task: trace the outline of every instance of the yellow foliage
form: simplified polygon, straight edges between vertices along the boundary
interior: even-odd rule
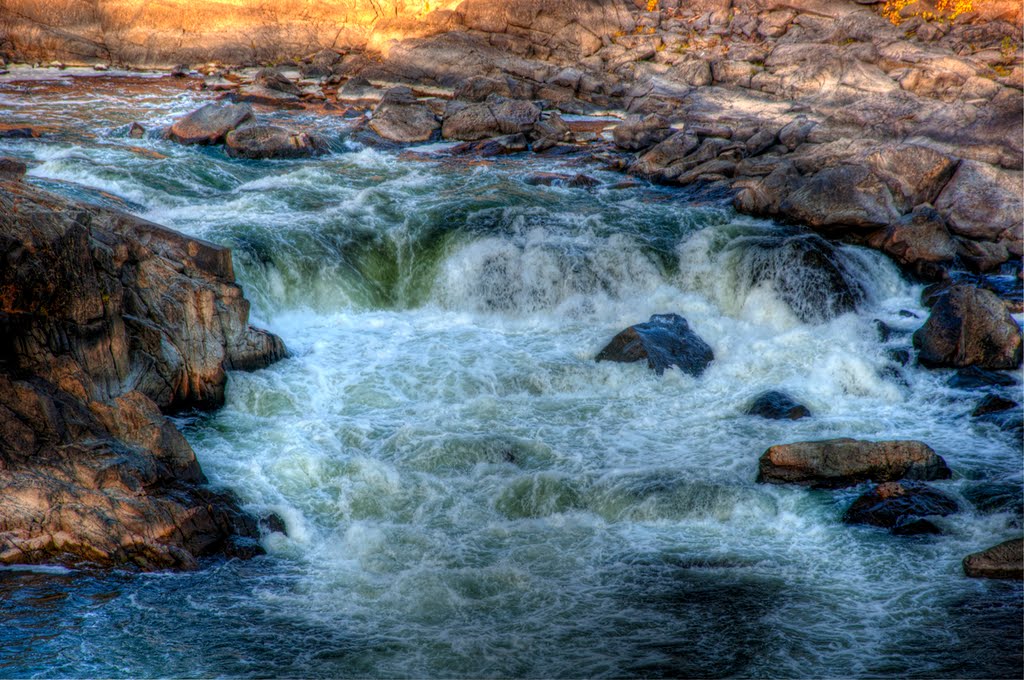
[[[926,21],[933,21],[941,18],[952,21],[962,14],[973,11],[974,7],[974,0],[937,0],[935,8],[939,15],[926,9],[911,14]],[[880,11],[882,15],[895,25],[900,25],[904,18],[902,14],[903,10],[918,0],[887,0]]]
[[[658,0],[648,0],[647,5],[647,11],[650,12],[656,11],[658,7]]]

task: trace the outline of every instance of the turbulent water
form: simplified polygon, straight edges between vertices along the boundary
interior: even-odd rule
[[[562,160],[517,157],[484,164],[369,149],[348,140],[345,119],[301,118],[331,137],[333,153],[316,161],[231,161],[217,148],[184,148],[162,140],[155,129],[195,106],[201,97],[160,80],[123,89],[116,79],[0,85],[0,121],[54,122],[65,131],[48,139],[0,141],[0,153],[27,159],[32,182],[61,193],[118,205],[149,219],[233,248],[237,275],[253,305],[253,321],[282,336],[292,356],[263,371],[230,374],[226,408],[180,421],[211,481],[236,491],[251,512],[284,517],[288,533],[266,536],[268,555],[248,562],[214,560],[187,574],[15,569],[0,572],[0,676],[607,677],[1021,676],[1022,585],[964,578],[962,556],[1020,534],[1021,451],[1013,436],[967,416],[980,395],[947,387],[948,372],[901,367],[890,359],[926,315],[915,287],[878,253],[842,246],[829,273],[809,266],[805,253],[829,247],[806,232],[736,215],[727,207],[653,185],[615,187],[622,177]],[[922,439],[948,460],[956,478],[936,484],[959,498],[963,512],[944,519],[942,536],[895,537],[880,529],[842,525],[841,514],[864,487],[830,492],[754,484],[758,456],[772,443],[838,437]],[[643,366],[593,362],[594,355],[618,330],[661,312],[679,312],[715,351],[715,361],[699,379],[671,370],[660,378]],[[742,414],[751,397],[766,389],[783,389],[808,406],[814,418],[772,422]],[[536,170],[590,173],[603,182],[597,189],[532,186],[523,181]],[[994,488],[1010,498],[1009,507],[976,501]],[[153,130],[142,140],[126,137],[132,119]],[[897,329],[887,341],[879,340],[875,318]],[[845,313],[837,280],[859,311]]]

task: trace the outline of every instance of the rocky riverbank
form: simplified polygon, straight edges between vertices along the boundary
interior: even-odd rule
[[[25,166],[6,160],[0,180],[0,466],[5,484],[0,510],[0,563],[87,563],[105,565],[132,564],[144,569],[196,567],[197,559],[208,554],[259,555],[258,528],[229,493],[209,488],[190,446],[165,414],[193,408],[206,409],[223,404],[227,369],[257,369],[283,357],[286,349],[278,338],[248,325],[249,304],[234,281],[230,251],[122,213],[64,199],[19,180]]]

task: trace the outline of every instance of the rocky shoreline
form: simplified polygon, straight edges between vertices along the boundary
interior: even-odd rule
[[[248,325],[249,305],[234,281],[230,251],[122,213],[64,199],[22,182],[17,162],[6,161],[0,183],[0,328],[0,469],[4,478],[4,502],[0,504],[0,564],[75,563],[136,566],[143,569],[194,568],[199,557],[212,554],[247,556],[261,553],[258,527],[229,493],[209,488],[191,447],[165,415],[186,409],[212,409],[223,403],[227,369],[259,369],[285,356],[281,339]]]
[[[527,152],[544,156],[575,155],[601,167],[728,200],[742,213],[805,225],[827,240],[855,243],[884,252],[914,279],[935,283],[925,291],[931,314],[912,338],[921,366],[990,371],[1021,367],[1021,285],[1024,248],[1024,107],[1019,8],[999,2],[943,22],[909,14],[898,26],[870,3],[776,0],[629,3],[610,0],[552,5],[522,0],[497,6],[480,0],[435,15],[416,36],[389,44],[387,50],[328,49],[274,69],[185,65],[174,72],[223,99],[176,121],[167,135],[182,144],[224,144],[229,155],[251,159],[314,156],[327,149],[327,141],[297,128],[259,121],[259,111],[295,109],[353,118],[359,142],[396,149],[440,140],[453,143],[438,153],[482,157]],[[247,304],[234,284],[228,251],[116,213],[69,203],[17,181],[15,170],[1,185],[10,276],[1,286],[8,361],[0,375],[0,404],[4,405],[5,468],[17,481],[18,501],[0,508],[0,562],[82,559],[100,563],[132,562],[146,568],[193,566],[204,553],[255,553],[255,526],[228,496],[207,491],[191,450],[161,413],[222,403],[224,370],[258,368],[284,355],[281,341],[247,326]],[[848,453],[811,453],[812,463],[869,449],[864,469],[843,473],[881,484],[857,501],[847,519],[928,533],[927,518],[953,509],[921,480],[949,477],[944,461],[927,459],[938,475],[888,474],[905,442],[804,442],[772,447],[762,458],[762,481],[772,481],[769,463],[788,447],[831,447]],[[703,370],[712,353],[679,316],[629,328],[597,358],[629,362],[646,358],[655,371],[673,365]],[[684,329],[665,353],[634,345],[661,324]],[[53,257],[59,277],[41,276],[31,253],[55,252],[70,243],[82,257]],[[967,568],[989,559],[965,559],[968,575],[1021,575],[1019,568]],[[1021,562],[1020,542],[995,552]],[[536,181],[588,184],[581,174]],[[174,293],[171,307],[154,297],[153,286]],[[828,268],[828,260],[811,252],[809,266]],[[927,445],[912,441],[912,463]],[[796,483],[815,484],[820,470]],[[997,411],[1020,412],[1016,402]],[[609,356],[626,346],[626,359]]]

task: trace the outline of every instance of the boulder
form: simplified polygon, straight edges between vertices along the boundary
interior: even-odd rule
[[[920,363],[928,367],[959,367],[976,366],[983,369],[1013,369],[1021,364],[1022,346],[1020,329],[1000,299],[992,292],[978,287],[954,284],[934,305],[924,326],[914,333],[913,339]]]
[[[794,191],[780,201],[779,212],[788,218],[797,220],[815,228],[834,229],[868,229],[886,226],[900,218],[900,213],[886,184],[866,167],[858,164],[842,164],[837,166],[826,168],[802,180]]]
[[[225,147],[228,155],[236,158],[259,159],[277,159],[311,157],[327,152],[327,143],[319,137],[303,132],[298,132],[274,125],[256,124],[231,131],[225,138]]]
[[[189,444],[164,413],[223,404],[227,369],[260,369],[285,355],[280,339],[248,325],[249,305],[235,283],[230,251],[125,214],[55,196],[26,183],[0,180],[0,252],[7,253],[0,271],[0,435],[0,465],[5,491],[0,497],[0,563],[86,562],[103,565],[134,565],[144,569],[195,568],[197,558],[207,554],[250,555],[258,551],[256,525],[229,495],[210,490]]]
[[[686,320],[677,314],[652,315],[648,322],[634,325],[617,334],[596,356],[596,361],[634,362],[646,359],[649,367],[660,375],[668,368],[674,366],[693,376],[701,375],[714,358],[712,350],[699,336],[690,329]]]
[[[360,106],[365,106],[375,104],[381,100],[383,96],[383,92],[379,89],[375,88],[368,80],[362,77],[354,77],[349,79],[337,94],[338,101],[343,103]]]
[[[909,269],[921,278],[932,280],[943,278],[946,267],[952,263],[957,254],[957,246],[947,229],[945,221],[931,205],[923,204],[915,207],[912,213],[903,216],[900,220],[869,236],[868,245],[884,252],[899,264]]]
[[[397,87],[387,90],[374,112],[369,125],[375,132],[386,139],[402,143],[424,142],[430,140],[440,128],[440,124],[429,108],[414,97],[412,91],[406,87]]]
[[[960,510],[957,501],[950,496],[926,484],[904,481],[882,483],[857,498],[843,515],[843,522],[850,524],[866,524],[890,529],[899,534],[938,533],[937,528],[924,518],[935,516],[946,516]]]
[[[976,418],[990,414],[1002,412],[1013,409],[1019,406],[1018,402],[992,394],[988,394],[981,400],[971,412],[971,416]]]
[[[866,481],[887,482],[905,479],[923,481],[949,478],[951,473],[944,460],[925,444],[918,441],[885,441],[875,442],[843,438],[830,440],[801,442],[772,446],[760,457],[757,482],[779,484],[790,483],[821,488],[837,488],[855,485]]]
[[[178,143],[187,145],[196,144],[218,144],[223,142],[227,134],[253,117],[252,109],[248,105],[229,103],[209,103],[177,120],[171,127],[168,134],[169,138]]]
[[[631,117],[614,128],[613,133],[613,139],[616,146],[627,151],[638,151],[652,147],[666,139],[674,133],[668,120],[658,114],[652,114],[644,117]]]
[[[484,138],[522,133],[526,134],[530,133],[540,118],[541,110],[530,101],[509,99],[492,93],[483,103],[467,104],[460,102],[452,102],[448,105],[442,126],[442,138],[466,141],[476,141]]]
[[[977,161],[966,160],[961,162],[956,171],[936,200],[935,207],[947,216],[950,230],[955,234],[970,239],[994,241],[1008,228],[1017,240],[1021,240],[1024,220],[1024,198],[1022,194],[1022,176],[1020,172],[1000,169]]]
[[[469,102],[484,102],[492,93],[505,97],[511,97],[512,93],[507,81],[503,79],[494,79],[481,76],[475,76],[464,80],[454,92],[454,99]]]
[[[981,578],[1009,579],[1024,580],[1024,539],[1014,538],[980,552],[969,555],[963,559],[963,568],[966,575],[970,577]]]
[[[561,143],[570,143],[575,141],[572,131],[557,112],[553,112],[535,124],[532,131],[533,142],[532,147],[533,151],[538,152],[545,151]]]
[[[1018,381],[1010,374],[1006,372],[984,370],[974,365],[957,371],[947,382],[948,386],[957,389],[978,389],[993,386],[1002,386],[1006,387],[1017,385]]]
[[[750,404],[744,412],[748,415],[760,416],[764,418],[780,420],[785,419],[795,420],[811,416],[810,411],[803,405],[798,403],[785,393],[773,390],[761,393]]]
[[[453,147],[448,151],[452,155],[478,155],[484,157],[489,157],[519,153],[528,150],[528,143],[525,135],[517,134],[491,138],[476,142],[464,142]]]
[[[145,129],[142,125],[137,122],[133,122],[129,128],[128,135],[130,138],[137,139],[144,137],[145,133]]]
[[[0,180],[19,180],[24,176],[27,171],[27,165],[21,160],[9,157],[0,157]]]
[[[683,159],[698,148],[699,142],[696,136],[684,130],[675,132],[640,156],[629,168],[630,172],[638,175],[650,177],[656,176],[674,163]]]
[[[294,83],[276,69],[270,68],[265,68],[258,71],[255,75],[253,81],[255,85],[297,97],[301,95],[301,89]]]

